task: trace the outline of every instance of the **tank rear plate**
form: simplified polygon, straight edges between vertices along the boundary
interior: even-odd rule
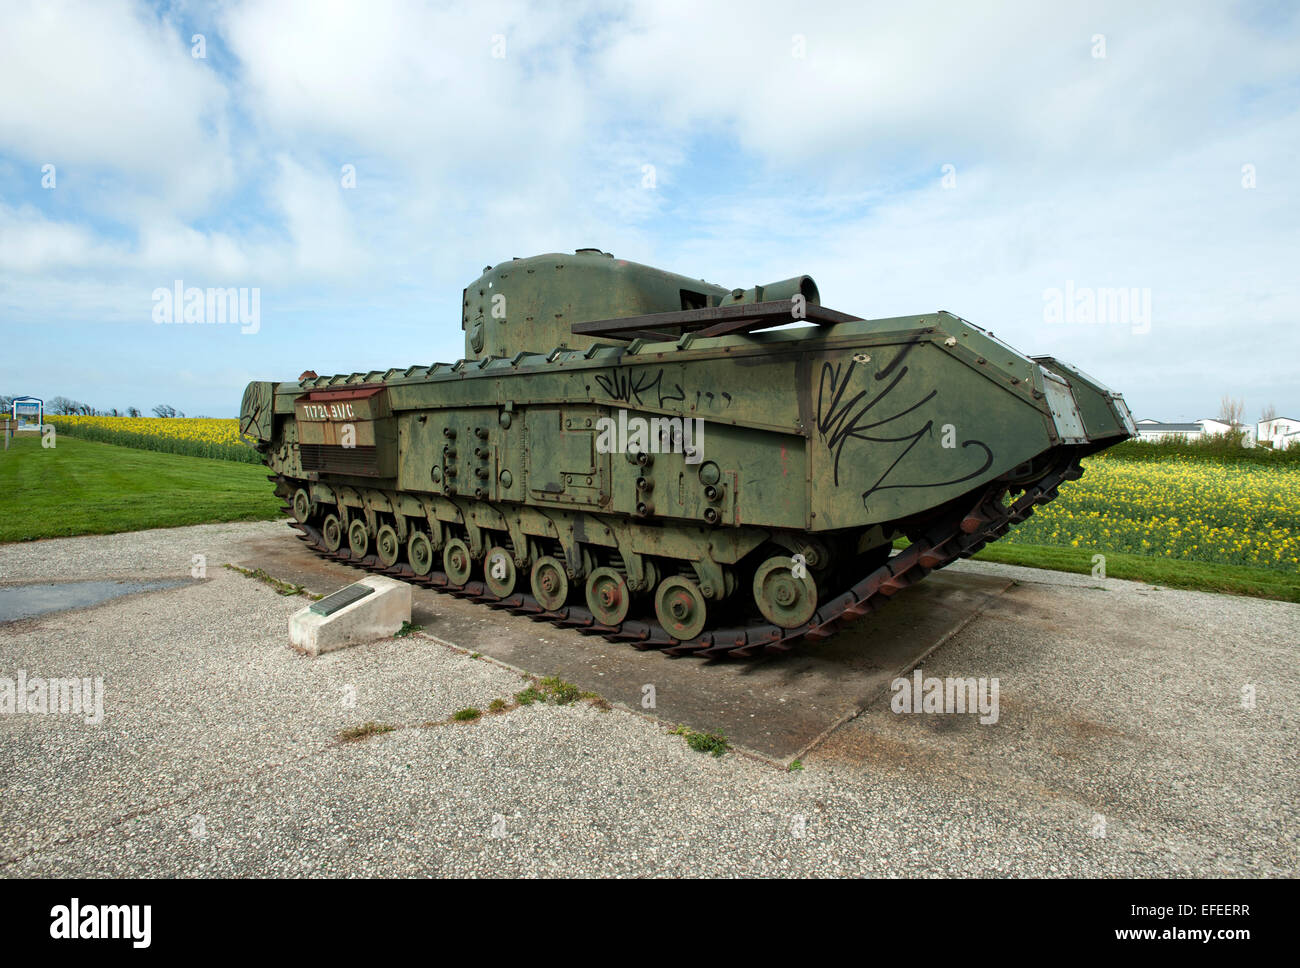
[[[390,477],[394,475],[396,462],[393,445],[396,430],[385,386],[361,386],[348,388],[315,390],[295,399],[294,407],[303,470],[307,473],[330,473],[372,477]]]

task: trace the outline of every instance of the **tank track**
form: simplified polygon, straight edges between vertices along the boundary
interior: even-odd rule
[[[1070,448],[1047,454],[1049,470],[1023,487],[1003,479],[975,493],[972,501],[949,512],[927,527],[919,538],[838,595],[820,603],[810,622],[790,630],[762,621],[751,625],[707,631],[690,642],[673,638],[654,620],[626,620],[618,627],[599,624],[585,605],[572,604],[549,612],[529,594],[517,591],[501,599],[493,595],[483,581],[470,581],[459,587],[450,583],[445,573],[435,569],[420,577],[406,564],[385,567],[374,553],[358,560],[345,551],[331,552],[325,547],[320,530],[311,524],[290,521],[301,537],[319,556],[482,603],[520,615],[647,650],[657,649],[671,655],[748,658],[788,650],[797,640],[824,640],[841,627],[885,605],[895,594],[955,560],[968,557],[1033,513],[1035,507],[1056,498],[1060,484],[1081,477],[1080,454]],[[292,491],[300,482],[284,476],[269,475],[279,491]],[[1020,494],[1008,503],[1008,495]]]

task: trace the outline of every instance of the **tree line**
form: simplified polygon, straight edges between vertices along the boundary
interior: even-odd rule
[[[140,417],[145,415],[137,408],[132,406],[121,410],[114,408],[102,409],[62,396],[56,396],[45,402],[45,414],[50,415],[67,415],[121,417]],[[168,404],[160,404],[152,407],[152,414],[159,418],[185,418],[185,413]],[[5,413],[11,412],[14,395],[0,394],[0,409]]]

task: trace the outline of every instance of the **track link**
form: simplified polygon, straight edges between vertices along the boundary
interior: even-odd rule
[[[822,603],[807,624],[791,630],[763,622],[740,627],[708,631],[690,642],[673,638],[656,621],[628,620],[616,627],[599,624],[585,605],[570,605],[548,612],[530,595],[519,591],[500,599],[489,591],[484,581],[471,581],[459,587],[450,583],[445,573],[436,570],[419,577],[404,563],[386,568],[373,553],[359,560],[344,551],[329,552],[318,528],[308,523],[290,522],[300,536],[321,557],[393,577],[561,627],[632,645],[641,650],[657,649],[671,655],[751,658],[762,654],[788,651],[797,640],[824,640],[840,628],[882,607],[897,593],[957,559],[971,556],[1057,495],[1060,484],[1082,476],[1077,453],[1062,450],[1044,475],[1026,486],[1013,502],[1004,501],[1012,485],[997,481],[979,493],[967,508],[945,516],[919,539],[838,595]],[[269,477],[292,494],[293,479],[282,476]]]

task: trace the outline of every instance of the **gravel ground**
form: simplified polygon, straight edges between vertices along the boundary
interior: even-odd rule
[[[104,677],[105,717],[97,726],[70,715],[0,715],[0,871],[4,876],[735,875],[1296,876],[1299,785],[1296,748],[1298,606],[976,563],[959,568],[1016,577],[1018,585],[925,661],[926,676],[997,676],[1000,682],[1000,721],[981,727],[972,716],[895,716],[884,699],[833,734],[790,774],[740,752],[717,758],[692,751],[664,725],[621,707],[531,705],[463,724],[446,722],[453,711],[511,696],[526,683],[520,673],[420,634],[307,659],[286,647],[287,617],[304,603],[223,568],[244,541],[284,528],[266,523],[209,526],[0,546],[0,581],[188,576],[194,554],[206,555],[206,578],[180,587],[0,626],[0,675]],[[341,743],[339,732],[368,721],[393,725],[393,732]],[[1255,708],[1243,708],[1241,686],[1255,687]]]

